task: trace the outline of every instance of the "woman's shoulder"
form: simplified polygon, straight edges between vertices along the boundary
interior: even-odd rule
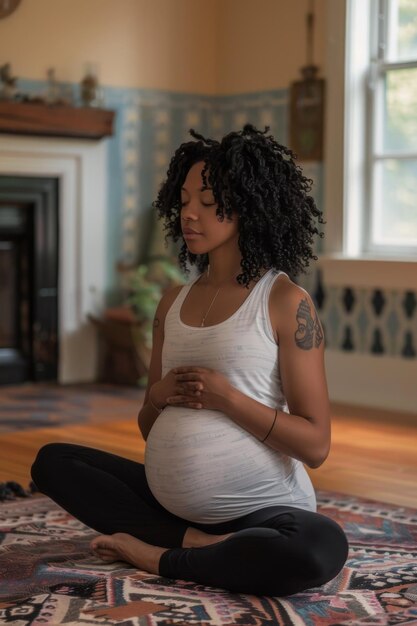
[[[184,286],[185,285],[177,285],[171,288],[170,288],[165,291],[160,300],[157,309],[157,315],[159,319],[164,318],[166,314],[178,296]]]
[[[177,285],[173,287],[166,290],[163,295],[158,305],[157,312],[160,318],[166,314],[182,290],[183,289],[188,290],[200,277],[200,275],[190,279],[184,284]]]
[[[299,298],[301,296],[308,296],[308,292],[306,290],[296,283],[284,272],[280,273],[276,272],[275,275],[276,277],[273,283],[271,291],[271,298],[279,300],[284,304],[291,300]]]
[[[289,278],[287,274],[282,273],[278,275],[273,284],[270,296],[270,309],[277,329],[280,327],[282,331],[283,326],[288,324],[293,325],[300,308],[314,310],[314,305],[310,296],[306,290]]]

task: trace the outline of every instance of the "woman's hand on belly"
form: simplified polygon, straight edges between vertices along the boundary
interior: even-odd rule
[[[223,410],[225,398],[232,388],[232,386],[226,376],[216,370],[201,367],[191,366],[184,366],[172,369],[176,379],[176,388],[180,389],[180,392],[172,395],[167,398],[167,404],[175,406],[189,406],[188,385],[199,385],[196,392],[198,405],[192,408],[202,408],[214,410]]]
[[[161,409],[169,403],[168,401],[170,397],[178,397],[180,394],[183,399],[182,405],[191,408],[202,408],[199,397],[202,389],[202,385],[199,381],[178,382],[174,369],[170,369],[167,373],[161,380],[152,385],[149,396],[154,405]]]

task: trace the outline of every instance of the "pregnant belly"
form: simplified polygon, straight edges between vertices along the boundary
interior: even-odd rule
[[[292,470],[291,460],[265,446],[219,411],[193,410],[168,406],[158,417],[148,436],[145,455],[145,470],[150,489],[159,502],[172,513],[188,520],[203,523],[213,523],[243,515],[242,509],[250,507],[254,510],[269,504],[269,500],[288,494],[288,476]]]

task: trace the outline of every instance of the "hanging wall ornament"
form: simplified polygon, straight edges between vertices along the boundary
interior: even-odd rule
[[[318,161],[323,160],[325,80],[317,76],[319,69],[313,62],[314,11],[314,0],[310,0],[309,10],[307,14],[307,65],[301,68],[302,79],[291,84],[290,89],[290,146],[301,161]]]

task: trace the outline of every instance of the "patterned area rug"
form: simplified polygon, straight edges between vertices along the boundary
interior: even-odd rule
[[[167,579],[139,571],[123,563],[104,564],[89,553],[88,545],[95,533],[80,523],[44,496],[21,498],[0,504],[0,625],[33,626],[43,624],[89,625],[156,626],[276,626],[314,626],[417,625],[417,597],[411,593],[417,581],[417,511],[327,492],[318,492],[319,511],[337,520],[344,528],[351,544],[348,563],[336,579],[321,587],[288,597],[262,597],[237,594],[188,582]]]
[[[71,424],[94,423],[107,420],[124,419],[130,419],[137,414],[143,400],[143,390],[134,387],[99,384],[67,385],[63,386],[43,383],[30,384],[0,387],[0,433],[19,430],[60,426]]]

